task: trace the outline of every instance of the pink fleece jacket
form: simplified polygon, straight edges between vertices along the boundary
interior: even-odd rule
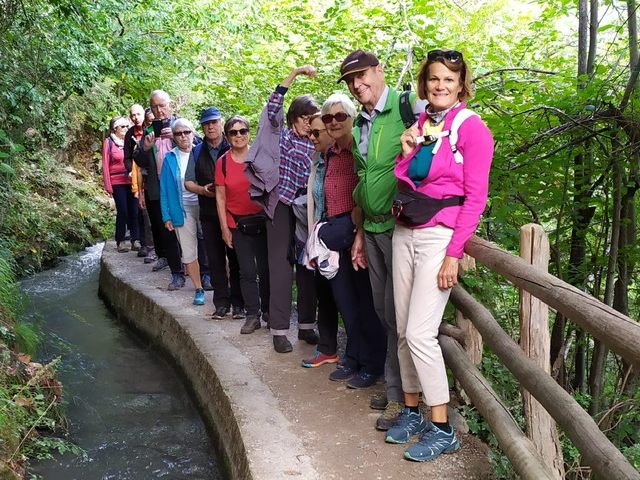
[[[396,159],[395,174],[398,180],[399,190],[413,189],[435,198],[443,198],[453,196],[464,196],[465,200],[463,206],[450,206],[439,211],[428,223],[415,227],[420,228],[430,227],[439,224],[452,228],[454,232],[446,252],[448,256],[461,258],[463,255],[465,243],[475,231],[486,205],[488,194],[489,173],[494,151],[494,144],[492,136],[488,128],[478,116],[472,116],[463,122],[459,130],[457,148],[463,155],[463,163],[456,163],[449,141],[449,137],[444,137],[438,152],[434,155],[428,175],[417,187],[407,174],[410,163],[421,146],[417,146],[411,154],[403,158],[401,153]],[[466,105],[461,104],[446,115],[443,130],[450,129],[455,114]],[[419,125],[423,124],[427,115],[423,112],[419,119]]]

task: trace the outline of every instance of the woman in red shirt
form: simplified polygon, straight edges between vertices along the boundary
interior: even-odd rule
[[[240,285],[247,315],[245,323],[241,329],[241,333],[248,334],[260,328],[261,315],[268,316],[269,298],[269,275],[267,243],[264,210],[249,198],[249,183],[245,175],[245,162],[249,148],[249,122],[242,116],[233,116],[224,124],[224,132],[231,146],[230,150],[217,160],[215,169],[216,201],[223,239],[228,247],[236,249],[240,273]]]
[[[138,205],[131,188],[131,177],[124,164],[124,138],[129,126],[129,119],[125,117],[116,117],[111,120],[110,127],[110,135],[104,140],[102,154],[103,181],[105,190],[113,197],[116,208],[116,225],[115,236],[118,252],[125,252],[129,250],[124,244],[126,229],[129,228],[132,249],[136,250],[140,247],[137,218],[138,212]]]

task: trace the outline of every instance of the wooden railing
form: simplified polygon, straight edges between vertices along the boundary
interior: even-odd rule
[[[505,332],[487,309],[460,286],[454,287],[450,299],[458,311],[459,326],[442,325],[439,337],[445,360],[465,393],[493,430],[500,446],[521,478],[535,480],[564,478],[562,456],[555,424],[559,426],[580,452],[585,463],[602,479],[640,479],[640,474],[607,438],[589,414],[549,375],[548,332],[548,305],[579,325],[634,366],[640,366],[640,324],[545,271],[548,260],[548,241],[539,225],[526,225],[521,236],[527,260],[515,256],[485,240],[474,236],[466,245],[465,252],[521,289],[521,318],[527,353]],[[525,401],[527,433],[523,432],[498,396],[476,367],[478,345],[483,342],[489,346],[520,383]]]

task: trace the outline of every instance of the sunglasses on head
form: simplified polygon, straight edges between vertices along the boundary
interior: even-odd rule
[[[187,136],[192,133],[190,130],[186,130],[182,131],[177,131],[172,134],[177,137]]]
[[[457,63],[463,60],[463,57],[462,53],[455,50],[446,50],[436,49],[428,52],[427,55],[427,60],[432,61],[441,58],[446,60],[452,63]]]
[[[310,135],[316,138],[319,138],[321,132],[324,132],[328,130],[326,129],[313,129],[310,131]]]
[[[128,126],[126,125],[118,125],[113,128],[128,128]]]
[[[321,119],[323,123],[327,124],[331,123],[334,119],[338,122],[343,122],[347,120],[350,116],[347,113],[343,112],[339,112],[334,115],[335,114],[326,114],[321,116]]]
[[[246,135],[249,133],[249,129],[247,128],[242,128],[237,130],[235,129],[229,130],[227,133],[227,135],[233,137],[239,135],[245,136]]]

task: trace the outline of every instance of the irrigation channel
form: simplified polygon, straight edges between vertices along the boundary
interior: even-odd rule
[[[35,322],[39,322],[47,341],[39,348],[38,361],[47,361],[61,356],[59,375],[64,385],[64,395],[70,430],[69,439],[87,452],[83,457],[67,454],[32,464],[32,472],[47,480],[115,480],[168,478],[172,480],[191,479],[219,480],[223,478],[216,464],[216,458],[204,424],[177,373],[169,363],[130,329],[116,320],[98,297],[98,277],[103,244],[98,244],[79,254],[63,258],[60,265],[23,281],[23,290],[31,299],[31,314]]]

